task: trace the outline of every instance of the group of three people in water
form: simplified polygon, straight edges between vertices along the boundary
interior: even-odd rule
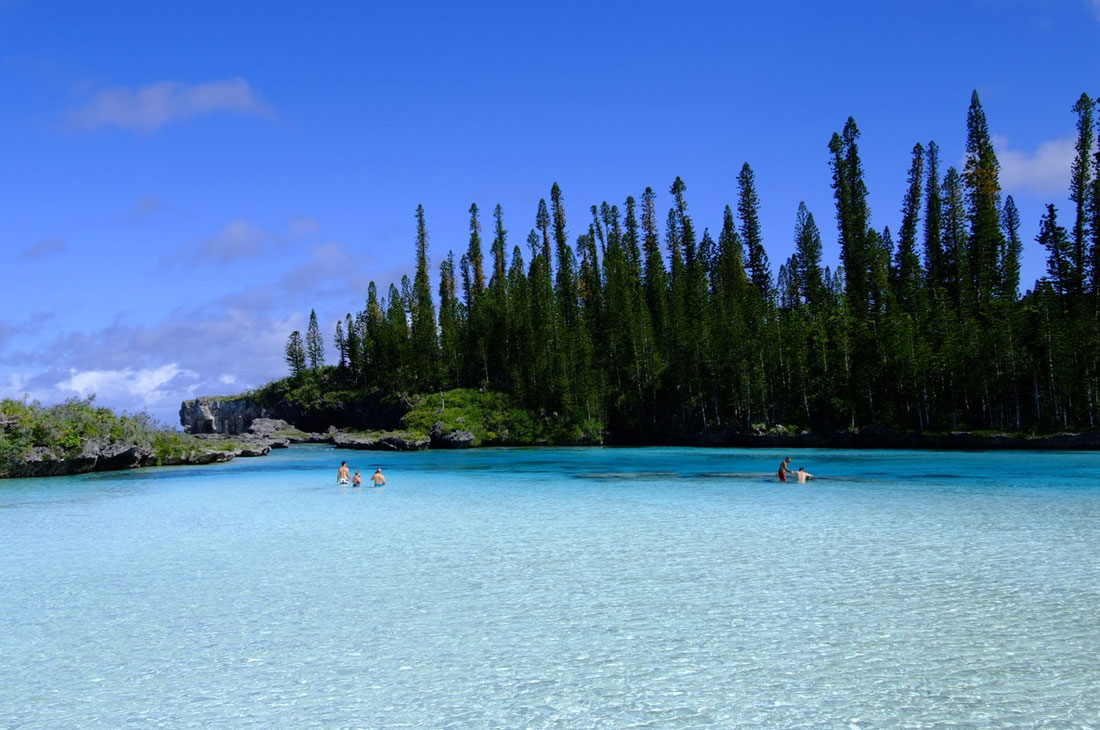
[[[793,474],[797,479],[798,483],[805,483],[810,479],[814,478],[812,474],[806,472],[804,467],[799,467],[797,471],[791,470],[789,466],[792,457],[787,457],[780,465],[777,474],[781,482],[787,482],[787,474]]]
[[[346,461],[342,461],[341,465],[338,470],[337,483],[341,485],[350,485],[354,487],[360,487],[362,484],[362,478],[359,470],[355,470],[353,478],[350,474],[350,471]],[[385,485],[386,480],[380,467],[369,477],[374,486],[379,487]]]

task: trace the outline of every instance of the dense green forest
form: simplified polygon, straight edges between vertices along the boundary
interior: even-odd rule
[[[898,228],[872,228],[856,123],[851,117],[828,144],[841,261],[835,269],[823,266],[820,227],[804,204],[795,214],[795,253],[773,272],[762,238],[753,170],[746,162],[739,173],[736,205],[725,208],[718,234],[698,229],[689,211],[684,180],[677,178],[669,188],[674,202],[660,226],[652,188],[622,203],[592,205],[570,243],[563,195],[557,183],[539,204],[525,247],[510,244],[499,204],[492,213],[491,231],[483,233],[482,212],[471,205],[468,249],[444,257],[434,291],[429,273],[428,233],[422,206],[416,209],[415,275],[381,293],[371,282],[363,310],[335,325],[338,365],[325,367],[325,341],[313,313],[307,333],[293,332],[286,345],[286,359],[294,382],[336,382],[344,392],[427,393],[461,387],[503,392],[530,411],[607,434],[612,442],[640,441],[714,429],[737,431],[777,427],[824,432],[871,427],[908,431],[993,430],[1041,433],[1096,426],[1100,411],[1100,154],[1096,152],[1096,102],[1084,93],[1074,106],[1078,135],[1069,188],[1073,209],[1063,214],[1048,204],[1036,241],[1048,251],[1047,275],[1020,296],[1020,217],[1011,196],[1002,198],[998,164],[984,111],[975,91],[967,115],[965,165],[944,170],[936,143],[914,145]]]

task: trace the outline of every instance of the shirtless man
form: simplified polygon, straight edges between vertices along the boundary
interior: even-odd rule
[[[337,483],[343,485],[347,485],[350,480],[350,472],[346,461],[342,461],[341,465],[338,470],[338,476]]]
[[[370,479],[376,487],[382,486],[386,484],[386,480],[380,467],[371,475]]]
[[[791,460],[791,457],[787,457],[780,465],[777,473],[780,481],[785,483],[787,480],[787,474],[789,470],[789,464]]]
[[[799,467],[798,471],[795,473],[797,478],[798,483],[806,483],[810,479],[815,478],[811,473],[806,472],[804,467]]]

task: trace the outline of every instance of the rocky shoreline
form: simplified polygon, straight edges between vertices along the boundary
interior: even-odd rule
[[[35,447],[25,460],[0,477],[45,477],[130,469],[151,466],[196,465],[226,462],[238,457],[266,456],[272,450],[302,443],[324,443],[336,448],[381,451],[418,451],[426,449],[458,449],[475,447],[477,440],[473,433],[460,429],[445,430],[439,421],[428,434],[406,431],[347,431],[331,426],[323,432],[307,432],[282,419],[264,417],[260,408],[230,408],[227,419],[218,419],[220,409],[196,407],[193,400],[181,407],[181,420],[185,427],[191,426],[186,415],[195,413],[201,420],[200,433],[191,433],[202,446],[165,457],[143,446],[89,441],[78,455],[59,455],[49,448]],[[1009,434],[957,432],[938,434],[910,434],[868,429],[821,434],[776,431],[747,433],[718,430],[670,437],[659,445],[785,449],[806,448],[898,449],[961,451],[1021,450],[1065,451],[1070,450],[1100,450],[1100,431],[1029,437]],[[611,446],[646,446],[654,443],[612,443]]]

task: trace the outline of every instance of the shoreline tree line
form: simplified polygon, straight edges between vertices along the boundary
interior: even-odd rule
[[[874,427],[901,431],[996,430],[1045,433],[1076,428],[1096,429],[1100,412],[1100,158],[1096,101],[1083,93],[1072,109],[1077,119],[1076,153],[1069,183],[1072,209],[1064,214],[1047,204],[1036,240],[1047,251],[1047,275],[1020,296],[1020,217],[1011,195],[1002,198],[997,161],[983,107],[975,91],[968,110],[964,169],[943,165],[936,142],[914,144],[898,228],[873,228],[854,118],[828,142],[840,256],[836,270],[823,266],[820,227],[804,203],[796,210],[794,252],[774,273],[763,243],[753,169],[746,162],[738,175],[736,204],[724,208],[720,231],[698,230],[688,207],[685,182],[677,177],[669,189],[673,202],[661,226],[652,188],[619,204],[593,205],[571,224],[583,231],[570,243],[564,197],[556,182],[539,206],[524,246],[512,243],[498,204],[485,231],[481,208],[470,206],[468,248],[443,259],[434,293],[429,273],[428,234],[423,206],[416,209],[415,274],[381,292],[372,281],[363,310],[336,323],[334,341],[339,364],[325,367],[324,340],[313,312],[305,336],[292,332],[284,353],[293,378],[348,392],[426,393],[462,387],[505,392],[527,410],[607,433],[612,441],[639,441],[716,429],[746,431],[778,425],[817,432]]]

